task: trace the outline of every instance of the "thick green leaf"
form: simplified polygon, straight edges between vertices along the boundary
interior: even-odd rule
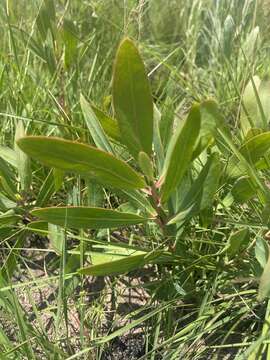
[[[193,158],[195,158],[206,148],[213,143],[216,136],[217,123],[216,119],[213,115],[213,114],[208,111],[208,102],[205,102],[200,105],[201,119],[201,123],[199,137],[199,141],[198,141],[195,149],[193,154]]]
[[[104,112],[92,104],[91,103],[91,107],[100,123],[103,129],[107,135],[108,136],[112,139],[118,142],[120,142],[121,137],[120,132],[117,121],[113,118],[104,113]]]
[[[80,102],[82,110],[85,120],[86,124],[93,139],[95,144],[98,148],[108,152],[113,153],[113,150],[110,144],[100,123],[90,105],[86,100],[82,94],[80,97]]]
[[[87,196],[88,194],[87,201],[87,205],[93,207],[99,207],[103,205],[104,201],[104,195],[102,186],[98,184],[94,181],[89,180],[88,182],[87,180]]]
[[[259,26],[254,26],[250,32],[249,32],[243,45],[243,52],[245,55],[245,63],[247,63],[247,61],[252,61],[252,59],[254,59],[255,52],[258,48],[258,45],[257,47],[259,40],[260,30]]]
[[[235,201],[242,203],[246,202],[252,198],[256,195],[256,189],[251,181],[249,177],[240,177],[235,183],[232,188],[231,192]]]
[[[150,181],[154,181],[154,171],[151,159],[149,157],[147,154],[141,151],[139,154],[138,158],[138,162],[143,173],[148,179]]]
[[[245,137],[245,141],[247,141],[254,137],[255,136],[260,134],[264,132],[262,129],[256,128],[250,128],[247,133]]]
[[[254,127],[257,122],[258,110],[257,106],[257,102],[254,90],[254,85],[258,92],[258,89],[260,84],[260,80],[259,77],[255,76],[252,78],[253,82],[250,80],[247,85],[244,91],[242,99],[242,103],[244,108],[241,110],[240,123],[244,135],[245,137],[250,128]]]
[[[143,192],[136,190],[124,190],[120,192],[122,196],[124,196],[135,206],[139,209],[145,212],[153,217],[156,216],[156,212],[150,203],[148,199]]]
[[[13,209],[17,207],[17,201],[16,197],[13,202],[13,200],[11,200],[4,195],[0,193],[0,210],[2,211],[6,211],[10,209]]]
[[[13,173],[6,162],[0,156],[0,180],[1,184],[6,192],[11,198],[15,200],[16,199],[15,195],[17,192],[16,185],[16,181]]]
[[[178,213],[170,220],[169,224],[179,223],[196,214],[200,211],[204,210],[212,206],[213,198],[218,187],[221,174],[221,165],[218,154],[214,153],[208,160],[201,172],[185,196],[180,206]]]
[[[17,224],[21,218],[20,216],[15,214],[13,210],[10,210],[5,213],[0,215],[0,227],[4,227],[12,225]]]
[[[270,132],[263,132],[251,138],[241,146],[240,151],[245,158],[251,163],[256,163],[260,158],[266,154],[266,153],[270,148]]]
[[[81,244],[72,250],[70,256],[68,253],[67,261],[65,265],[65,273],[73,273],[79,268],[81,261],[81,252],[82,254]],[[77,276],[73,276],[65,281],[65,292],[66,296],[70,296],[75,292],[78,287],[80,283],[80,279],[79,275],[75,275]]]
[[[77,30],[72,20],[66,19],[63,20],[62,31],[62,37],[64,44],[64,64],[67,69],[68,69],[77,61],[78,55],[77,45],[78,41],[78,39]]]
[[[262,157],[269,151],[270,147],[270,132],[263,132],[247,140],[241,147],[239,151],[250,164],[256,164],[260,159]],[[233,177],[240,176],[246,173],[246,169],[245,165],[241,165],[237,156],[233,155],[229,161],[228,168],[228,174]]]
[[[31,136],[20,139],[18,142],[19,147],[28,154],[41,162],[45,165],[57,168],[64,170],[81,174],[93,179],[102,184],[122,189],[133,189],[145,187],[144,179],[139,175],[128,165],[124,162],[116,158],[112,155],[88,145],[83,144],[57,138],[40,136],[34,137]]]
[[[270,114],[269,98],[270,94],[270,82],[268,79],[260,80],[259,76],[254,76],[249,82],[246,87],[243,96],[243,110],[241,114],[240,121],[243,132],[245,136],[246,136],[251,127],[256,127],[260,129],[266,129],[267,122],[269,118]]]
[[[267,225],[269,228],[270,218],[270,200],[266,199],[265,204],[264,202],[264,206],[261,212],[261,220],[263,225]]]
[[[97,208],[89,207],[53,207],[49,208],[45,208],[33,210],[32,214],[49,223],[65,227],[77,228],[78,229],[87,228],[91,229],[112,228],[123,227],[131,225],[143,223],[147,221],[148,219],[142,217],[134,214],[120,212],[108,209]]]
[[[63,183],[64,177],[64,172],[62,170],[58,169],[53,169],[54,181],[54,186],[55,192],[59,190],[61,187]]]
[[[186,120],[182,123],[180,123],[173,137],[170,142],[166,156],[164,166],[163,174],[164,182],[162,186],[162,202],[166,201],[177,186],[181,181],[188,168],[191,164],[192,156],[197,139],[199,134],[200,128],[200,109],[198,105],[194,105],[191,110]]]
[[[200,201],[200,210],[204,210],[212,206],[213,199],[216,192],[218,188],[219,184],[220,177],[222,173],[222,168],[218,153],[213,153],[211,157],[209,159],[209,169],[205,179],[204,184],[202,188],[202,193]]]
[[[259,287],[258,292],[258,299],[259,301],[263,301],[266,297],[269,298],[270,294],[270,256],[268,256],[268,259],[263,271],[262,275],[260,279]]]
[[[87,275],[100,276],[113,275],[127,273],[133,270],[140,268],[158,258],[163,252],[157,251],[150,254],[141,254],[127,257],[122,259],[96,265],[93,265],[85,268],[79,269],[79,273]]]
[[[17,168],[17,157],[16,152],[12,149],[8,147],[2,146],[0,146],[0,157],[1,157],[7,162],[14,167]]]
[[[94,266],[106,263],[110,263],[114,261],[122,259],[127,257],[126,255],[122,255],[116,254],[112,252],[103,252],[91,251],[90,254],[92,266]],[[89,253],[88,251],[87,253]]]
[[[91,266],[110,262],[137,255],[146,255],[146,252],[141,250],[140,248],[136,249],[136,247],[130,248],[122,247],[121,245],[115,244],[111,242],[112,243],[104,243],[104,245],[99,244],[95,245],[92,245],[91,250],[86,252],[87,255],[90,255],[91,261]]]
[[[43,237],[48,235],[48,222],[42,221],[33,221],[27,225],[27,228],[28,230],[37,234],[43,236]]]
[[[56,252],[59,255],[61,255],[63,250],[63,246],[65,239],[65,237],[64,230],[59,226],[49,223],[48,226],[48,237],[52,246],[52,247]]]
[[[213,137],[218,148],[226,157],[231,154],[227,146],[224,142],[223,136],[220,134],[220,130],[231,142],[232,138],[231,132],[220,111],[217,103],[213,99],[209,99],[203,102],[202,102],[200,107],[201,113],[201,120],[200,141],[193,156],[197,155],[207,146],[211,144]]]
[[[121,134],[121,141],[126,145],[133,156],[137,158],[139,152],[143,151],[151,156],[153,136],[153,103],[149,84],[143,62],[135,45],[129,38],[123,40],[118,49],[114,67],[113,86],[113,101],[116,118],[118,122]]]
[[[267,79],[263,79],[260,84],[258,93],[260,100],[261,105],[263,113],[264,114],[259,114],[265,119],[264,123],[262,118],[262,124],[264,125],[266,120],[267,123],[269,121],[270,115],[270,100],[269,102],[270,94],[270,81],[267,77]]]
[[[266,240],[261,237],[258,237],[256,240],[255,251],[255,255],[256,259],[260,265],[263,270],[265,267],[270,254],[269,249],[268,242],[267,244]]]
[[[218,127],[218,132],[221,139],[226,147],[227,147],[227,151],[233,152],[231,153],[235,154],[231,158],[236,159],[240,162],[238,166],[239,167],[235,166],[237,160],[232,161],[232,170],[241,169],[241,176],[243,171],[245,173],[249,176],[251,181],[255,188],[257,188],[261,198],[265,200],[268,198],[268,194],[269,192],[262,180],[259,176],[256,170],[246,159],[233,142],[231,138],[224,129],[223,127]],[[228,173],[230,176],[232,171],[228,171]]]

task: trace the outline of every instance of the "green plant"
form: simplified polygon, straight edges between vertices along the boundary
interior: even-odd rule
[[[188,246],[181,238],[190,231],[190,221],[197,218],[203,226],[211,226],[214,220],[217,195],[230,197],[230,193],[219,192],[222,186],[225,190],[230,182],[234,184],[231,192],[236,202],[242,202],[257,194],[263,206],[267,206],[268,191],[254,166],[264,155],[269,148],[268,142],[269,132],[263,132],[258,135],[250,135],[238,149],[218,110],[216,103],[211,100],[193,105],[185,121],[179,123],[166,144],[160,131],[160,113],[152,101],[150,88],[142,61],[132,40],[126,39],[119,46],[114,67],[112,100],[113,100],[115,120],[89,104],[82,95],[81,106],[94,146],[56,138],[31,136],[19,138],[17,145],[29,156],[50,167],[80,175],[85,183],[99,184],[114,191],[111,195],[128,199],[128,203],[116,210],[86,206],[68,207],[51,207],[32,210],[31,215],[42,220],[43,224],[53,224],[67,229],[96,230],[97,235],[105,229],[111,229],[111,236],[119,228],[126,228],[133,225],[144,237],[149,231],[154,240],[150,250],[145,243],[140,246],[120,242],[103,245],[102,250],[110,254],[110,261],[100,260],[100,254],[92,248],[90,257],[83,255],[83,259],[90,261],[91,265],[79,269],[78,273],[84,275],[109,276],[127,273],[149,264],[158,264],[158,273],[162,286],[154,289],[155,297],[163,298],[168,286],[166,280],[170,272],[174,283],[180,267],[184,266],[186,255],[191,262]],[[226,262],[248,246],[248,230],[244,229],[230,236],[227,245],[216,254],[220,259],[215,265],[216,270],[226,266]],[[189,272],[189,285],[181,290],[185,294],[196,292],[196,266]],[[222,172],[222,163],[227,156],[228,161],[226,170]],[[83,253],[88,253],[81,238]],[[113,248],[118,250],[115,256],[110,253]],[[61,254],[63,245],[57,246]],[[92,239],[89,245],[94,244],[96,240]],[[261,282],[265,283],[264,274]],[[167,274],[163,279],[165,269]],[[174,293],[169,291],[170,297]]]
[[[0,52],[1,114],[1,194],[0,357],[13,359],[45,357],[51,359],[92,357],[100,360],[112,355],[127,341],[139,341],[141,358],[187,359],[218,358],[227,356],[259,357],[267,352],[269,339],[268,325],[269,309],[264,300],[269,297],[268,200],[269,154],[268,111],[268,57],[267,19],[263,14],[260,1],[192,1],[179,7],[171,2],[149,1],[109,1],[68,2],[44,0],[35,3],[10,1],[0,8],[2,43]],[[130,56],[133,72],[140,59],[134,46],[135,41],[143,55],[153,96],[152,101],[145,75],[123,72]],[[120,48],[116,59],[114,79],[111,83],[111,66],[118,41],[125,34],[136,40]],[[14,138],[24,141],[24,131],[30,136],[33,161],[17,145],[13,148]],[[137,95],[131,102],[129,89],[132,82]],[[124,304],[124,295],[128,291],[130,300]],[[186,142],[188,132],[192,147]],[[40,293],[45,303],[36,294]]]
[[[191,254],[183,237],[190,232],[190,221],[198,216],[203,225],[211,224],[213,216],[213,206],[221,175],[221,162],[218,148],[213,147],[215,140],[219,138],[218,129],[226,134],[226,127],[218,113],[216,104],[211,101],[193,105],[185,121],[178,124],[175,131],[171,128],[171,134],[164,138],[160,132],[160,115],[158,109],[153,105],[150,89],[142,61],[132,40],[126,39],[120,45],[116,58],[113,81],[113,101],[116,121],[92,106],[81,96],[81,106],[94,146],[56,138],[31,136],[18,138],[17,145],[29,156],[52,168],[78,174],[90,190],[99,183],[108,189],[113,189],[111,197],[127,199],[128,203],[121,204],[117,210],[85,206],[39,208],[30,212],[31,217],[37,217],[42,221],[32,221],[27,227],[28,231],[40,233],[49,231],[53,246],[59,255],[66,253],[62,267],[65,274],[71,271],[78,262],[77,257],[73,254],[80,250],[80,264],[90,261],[92,265],[81,268],[78,273],[82,275],[96,275],[100,276],[122,274],[138,269],[148,264],[157,264],[158,286],[149,284],[148,288],[154,299],[172,299],[179,293],[192,297],[196,294],[197,273],[196,258]],[[122,233],[120,242],[105,242],[99,239],[104,229],[111,229],[110,236],[115,239],[116,230],[120,227],[125,229],[132,225],[136,226],[130,234],[142,245],[132,244]],[[60,228],[72,229],[73,235],[81,241],[79,247],[67,248],[65,236],[61,236]],[[188,256],[188,263],[195,264],[183,271],[190,282],[182,287],[178,278],[179,266],[184,268]],[[86,238],[85,229],[96,230],[95,237]],[[151,244],[146,240],[152,237]],[[75,235],[78,229],[80,236]]]
[[[17,142],[18,146],[31,157],[50,167],[79,174],[86,180],[92,180],[110,188],[115,188],[133,201],[135,208],[134,213],[89,207],[51,207],[32,211],[32,215],[46,222],[67,228],[84,229],[116,228],[139,224],[156,224],[155,231],[160,240],[160,246],[148,252],[144,249],[133,247],[134,255],[105,265],[92,265],[79,271],[85,274],[94,274],[107,275],[129,271],[148,263],[177,263],[181,252],[175,250],[179,244],[178,233],[189,218],[211,208],[215,193],[219,185],[220,161],[217,153],[206,155],[206,148],[210,145],[216,124],[207,129],[201,119],[200,105],[194,105],[185,121],[179,124],[169,144],[161,144],[158,115],[154,113],[150,89],[142,61],[135,46],[128,38],[121,43],[116,58],[113,81],[113,102],[117,121],[111,119],[111,123],[120,135],[120,142],[117,148],[108,137],[98,118],[99,114],[93,110],[83,97],[81,101],[82,107],[90,133],[96,147],[56,138],[36,137],[22,137]],[[191,170],[191,165],[197,160],[197,171],[201,174],[187,192],[181,191],[181,183],[187,180],[187,172]],[[133,158],[129,160],[135,169],[119,158],[124,148],[126,159],[129,151]],[[174,201],[177,191],[181,197],[179,203]],[[196,159],[204,152],[204,161]]]

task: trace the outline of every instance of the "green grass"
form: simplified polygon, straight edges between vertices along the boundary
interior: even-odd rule
[[[269,131],[269,50],[268,1],[153,0],[25,1],[8,0],[0,2],[0,87],[0,213],[0,359],[107,359],[120,357],[130,359],[221,359],[228,355],[233,359],[270,359],[269,340],[269,291],[263,300],[258,299],[258,288],[263,269],[267,272],[269,215],[269,158],[267,153],[260,154],[266,165],[261,169],[239,150],[243,141],[243,117],[262,123],[258,132]],[[155,104],[161,115],[159,125],[162,145],[167,148],[172,132],[188,113],[192,103],[212,98],[218,103],[220,112],[230,132],[220,131],[213,149],[221,154],[221,178],[211,207],[193,217],[175,233],[164,233],[154,222],[122,229],[85,230],[34,223],[30,210],[36,206],[95,206],[134,212],[137,208],[124,193],[109,190],[92,181],[84,181],[82,176],[49,169],[26,157],[13,143],[25,132],[30,135],[56,136],[85,143],[94,143],[79,102],[81,95],[109,115],[114,116],[112,101],[112,72],[117,46],[126,35],[134,40],[144,60]],[[76,273],[90,257],[99,263],[128,256],[139,249],[154,252],[166,248],[178,255],[177,266],[150,265],[127,274],[96,277]],[[242,202],[234,201],[230,192],[236,180],[226,178],[231,154],[239,166],[244,166],[249,176],[248,184],[255,196]],[[210,147],[196,160],[173,197],[167,212],[173,214],[203,167],[211,151]],[[113,148],[117,155],[133,166],[138,167],[124,148],[113,141]],[[254,74],[265,80],[266,93],[254,91],[251,79]],[[252,87],[251,106],[246,99],[243,107],[241,102],[248,81]],[[238,231],[246,228],[250,236],[238,249],[233,247],[241,241]],[[156,176],[161,166],[157,160],[155,166]],[[253,115],[254,104],[260,109]],[[140,199],[144,208],[146,195]]]

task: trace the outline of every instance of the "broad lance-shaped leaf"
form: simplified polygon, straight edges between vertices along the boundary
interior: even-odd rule
[[[20,216],[15,214],[13,210],[10,210],[0,215],[0,227],[8,226],[16,224],[21,218]]]
[[[270,132],[264,132],[254,136],[247,141],[241,146],[240,151],[245,158],[251,163],[256,163],[260,158],[266,154],[266,153],[270,148]]]
[[[82,207],[54,207],[37,209],[32,211],[32,215],[33,215],[49,223],[65,227],[81,229],[84,228],[89,229],[114,228],[138,224],[146,222],[148,219],[135,214],[119,212],[114,210],[100,208],[88,207]]]
[[[269,246],[265,239],[259,236],[256,240],[255,251],[255,255],[256,259],[260,265],[260,268],[263,269],[265,268],[267,261],[269,257]]]
[[[193,159],[197,153],[197,155],[207,146],[215,139],[215,143],[219,149],[226,157],[230,155],[230,151],[224,140],[220,132],[225,133],[226,138],[232,141],[232,137],[231,132],[224,119],[220,111],[217,102],[211,99],[209,99],[201,103],[200,107],[201,113],[201,120],[200,141],[193,155]]]
[[[197,142],[196,147],[193,153],[193,159],[195,159],[202,151],[213,143],[215,138],[216,138],[217,128],[217,120],[215,114],[211,113],[209,110],[209,106],[216,106],[216,103],[213,105],[211,100],[203,102],[200,105],[201,121],[200,128],[199,139]]]
[[[95,114],[90,105],[86,100],[82,94],[81,94],[80,98],[80,102],[82,110],[85,120],[87,126],[96,146],[100,149],[108,152],[113,153],[113,150],[108,140],[102,127]]]
[[[44,236],[48,235],[48,222],[44,221],[33,221],[27,225],[26,229],[39,235]]]
[[[270,132],[264,132],[254,136],[244,143],[239,150],[246,160],[251,164],[255,164],[269,151],[270,147]],[[230,176],[235,177],[240,176],[246,173],[246,169],[244,165],[240,162],[236,155],[234,155],[229,159],[228,167],[227,171]]]
[[[253,79],[253,83],[249,81],[244,91],[242,99],[242,106],[240,119],[240,123],[244,136],[246,135],[250,128],[254,127],[258,119],[258,110],[256,97],[254,87],[258,92],[258,90],[260,83],[260,78],[254,75]]]
[[[64,43],[64,64],[67,70],[68,69],[77,62],[77,53],[78,37],[77,30],[72,20],[71,20],[64,18],[62,23],[61,32],[61,36]]]
[[[3,188],[12,199],[16,201],[15,193],[16,194],[17,193],[15,176],[13,170],[12,172],[7,163],[7,162],[0,157],[0,183],[3,187]]]
[[[235,201],[242,203],[246,202],[255,196],[256,196],[256,188],[252,182],[249,177],[241,177],[235,182],[231,190],[231,193]]]
[[[12,166],[16,168],[18,168],[17,160],[17,156],[16,151],[8,147],[2,146],[0,146],[0,157],[3,159]]]
[[[132,189],[143,188],[145,185],[143,178],[132,169],[129,165],[110,154],[94,147],[88,145],[52,137],[31,136],[22,138],[18,142],[18,146],[25,152],[45,165],[63,170],[80,174],[93,179],[102,184],[121,189]]]
[[[154,171],[151,160],[146,153],[142,152],[140,152],[138,158],[138,162],[142,171],[149,181],[154,181]]]
[[[204,210],[212,206],[213,199],[218,187],[221,174],[221,164],[217,153],[213,153],[204,166],[199,175],[192,185],[187,193],[184,197],[177,215],[172,218],[168,224],[172,224],[181,222],[186,220],[195,215],[200,211]]]
[[[77,270],[82,274],[97,276],[102,276],[120,274],[126,273],[131,271],[142,267],[147,264],[154,262],[162,255],[162,251],[155,251],[155,252],[136,255],[130,256],[126,256],[128,257],[122,259],[91,266]]]
[[[107,136],[116,141],[119,142],[121,141],[121,137],[119,128],[118,124],[116,120],[105,113],[103,111],[92,104],[91,103],[91,107],[100,123]]]
[[[254,76],[249,82],[246,87],[243,94],[243,103],[242,101],[243,109],[241,112],[240,122],[244,136],[247,135],[251,128],[255,127],[261,129],[266,129],[267,119],[269,119],[270,111],[269,101],[270,91],[270,83],[268,79],[259,80],[261,79],[257,76]]]
[[[85,268],[79,269],[79,273],[87,275],[99,276],[103,276],[121,274],[129,272],[136,269],[140,268],[145,265],[144,258],[145,260],[145,254],[141,254],[139,255],[129,256],[123,259],[108,262],[96,265],[93,265]]]
[[[200,110],[199,105],[194,105],[191,110],[187,118],[184,123],[180,123],[173,137],[170,142],[165,160],[163,173],[164,181],[162,188],[162,202],[166,201],[181,181],[191,163],[194,149],[199,134],[200,128]]]
[[[267,125],[267,120],[269,119],[270,115],[270,104],[269,100],[270,94],[270,83],[269,79],[263,79],[260,84],[259,91],[259,96],[261,104],[260,103],[263,113],[262,115],[260,112],[261,117],[263,118],[262,120],[264,127]],[[263,121],[264,119],[264,123]]]
[[[139,152],[143,151],[151,156],[153,136],[153,103],[149,83],[143,62],[135,45],[129,38],[123,40],[118,49],[115,62],[113,80],[113,102],[116,118],[118,122],[123,142],[128,148],[131,153],[136,159]]]
[[[50,241],[52,247],[58,255],[61,255],[63,250],[63,246],[65,241],[65,234],[64,229],[61,228],[61,227],[54,224],[48,223],[48,237]]]
[[[258,292],[258,299],[259,301],[263,301],[266,297],[269,298],[270,296],[270,255],[265,266],[261,277],[260,280]]]

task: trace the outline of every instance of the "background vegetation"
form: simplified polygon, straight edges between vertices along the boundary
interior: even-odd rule
[[[269,15],[270,3],[266,0],[147,0],[23,1],[0,1],[1,33],[0,60],[0,112],[1,122],[0,143],[0,359],[216,359],[225,358],[250,359],[270,359],[269,340],[269,231],[269,154],[270,146]],[[17,141],[25,135],[55,136],[109,150],[143,176],[153,192],[129,193],[119,186],[117,190],[73,172],[76,166],[72,163],[66,172],[43,161]],[[116,69],[112,82],[114,64],[119,43],[127,36],[136,44],[145,64],[154,103],[154,152],[137,158],[116,125],[123,103],[117,101]],[[168,144],[180,127],[194,117],[194,106],[200,109],[200,131],[193,139],[201,141],[200,146],[192,148],[181,183],[174,184],[174,189],[158,194],[164,154],[169,168],[174,152]],[[113,227],[79,226],[66,214],[55,224],[56,213],[46,215],[35,208],[82,206],[110,209],[133,215],[130,226]],[[54,154],[56,148],[44,138],[39,138],[34,151]],[[183,144],[187,129],[183,125],[180,149],[188,150]],[[159,195],[163,197],[164,205],[160,213]],[[141,225],[139,217],[149,219]],[[180,158],[181,150],[174,157]]]

